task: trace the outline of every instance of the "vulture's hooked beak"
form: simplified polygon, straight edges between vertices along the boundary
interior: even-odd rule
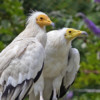
[[[79,30],[75,32],[74,35],[75,38],[79,36],[85,36],[86,35],[87,36],[88,35],[87,32],[83,31],[79,31]]]

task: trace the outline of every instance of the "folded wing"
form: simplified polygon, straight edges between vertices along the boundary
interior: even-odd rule
[[[80,67],[79,62],[80,64],[80,56],[79,51],[75,48],[71,48],[69,54],[68,68],[68,69],[62,81],[61,88],[60,86],[60,91],[59,98],[63,97],[67,92],[70,87],[73,83],[77,74],[78,71]]]
[[[0,53],[0,77],[0,95],[1,99],[0,100],[22,100],[29,91],[33,84],[33,83],[37,81],[42,71],[43,67],[44,66],[40,64],[43,64],[44,56],[44,49],[40,43],[37,40],[33,39],[21,39],[13,42],[5,49]]]

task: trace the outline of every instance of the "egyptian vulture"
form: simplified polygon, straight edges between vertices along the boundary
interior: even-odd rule
[[[53,24],[52,23],[52,22],[48,16],[45,13],[36,11],[38,12],[33,12],[28,18],[27,24],[25,29],[7,46],[0,54],[0,100],[22,100],[29,92],[32,86],[34,86],[34,82],[36,85],[36,83],[40,76],[42,72],[44,59],[45,57],[45,49],[44,49],[46,42],[46,31],[45,26]],[[42,94],[42,90],[40,90],[44,87],[40,87],[40,88],[36,90],[39,91],[41,100],[43,100]],[[40,84],[43,84],[43,80],[41,79]]]
[[[43,72],[44,76],[44,93],[43,92],[44,98],[46,100],[57,100],[57,94],[59,98],[63,96],[67,91],[68,90],[63,91],[63,88],[66,89],[71,85],[79,68],[79,66],[80,58],[79,53],[77,49],[71,47],[71,44],[72,40],[82,34],[86,34],[86,32],[70,28],[63,28],[63,29],[51,31],[47,33],[47,42],[45,50],[46,54],[46,58],[44,62],[44,68]],[[33,100],[33,94],[35,93],[33,92],[32,92],[29,97],[29,100]],[[34,100],[38,100],[39,99],[34,99]],[[53,90],[53,95],[52,93]]]
[[[65,75],[64,76],[62,80],[62,83],[61,84],[59,93],[57,95],[58,100],[59,99],[64,97],[64,96],[67,92],[71,85],[73,84],[76,77],[78,71],[80,67],[79,63],[80,65],[80,56],[79,51],[75,48],[71,48],[69,51],[68,59],[68,63],[67,67],[68,65],[67,69],[68,68]],[[52,97],[54,95],[51,95],[51,99]]]

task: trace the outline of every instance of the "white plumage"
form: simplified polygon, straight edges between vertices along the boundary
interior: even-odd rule
[[[31,88],[34,84],[39,78],[41,74],[43,68],[43,64],[45,56],[45,52],[44,49],[46,42],[46,32],[45,27],[46,25],[50,25],[52,23],[48,16],[45,13],[41,12],[34,12],[29,16],[25,30],[18,35],[0,54],[0,100],[21,100],[27,95]],[[42,82],[44,80],[40,78]],[[42,96],[42,98],[41,100],[44,98]],[[42,86],[41,89],[43,88]],[[39,91],[40,92],[43,90]]]
[[[85,33],[84,32],[77,30],[69,28],[64,28],[60,30],[57,30],[51,31],[47,33],[47,42],[45,50],[46,50],[46,58],[44,62],[44,68],[43,72],[44,76],[44,93],[43,92],[45,100],[57,100],[57,94],[59,98],[67,92],[67,89],[64,94],[60,94],[63,92],[62,88],[62,84],[66,90],[70,85],[71,85],[75,78],[75,76],[79,68],[80,57],[77,49],[73,49],[71,46],[71,41],[76,37],[83,33]],[[29,100],[32,100],[33,96],[33,92],[32,94],[31,92]],[[39,100],[37,99],[36,99],[34,100]],[[62,83],[63,80],[64,82]],[[53,95],[52,92],[53,90]],[[64,80],[63,79],[64,77]],[[52,94],[52,97],[51,95]]]
[[[51,89],[51,93],[53,89],[54,92],[53,99],[54,100],[58,99],[56,97],[56,91],[57,93],[59,92],[59,88],[61,84],[62,80],[63,77],[67,67],[66,68],[68,61],[67,63],[68,59],[69,50],[71,47],[71,42],[67,43],[66,38],[64,36],[66,33],[67,28],[62,28],[64,29],[49,32],[47,35],[47,39],[46,52],[46,58],[45,62],[44,71],[43,70],[44,75],[45,79],[44,77],[45,82],[47,81],[48,84],[47,78],[48,79],[52,80],[50,82],[52,85],[50,89],[49,88],[49,92]],[[49,98],[46,98],[46,100],[49,100],[51,94],[48,95]],[[46,97],[45,94],[45,89],[44,92],[44,97]]]
[[[71,48],[69,52],[68,66],[67,64],[68,68],[65,75],[64,75],[61,86],[60,87],[60,91],[58,97],[58,98],[62,98],[67,92],[70,87],[73,83],[77,74],[78,71],[80,67],[79,63],[80,65],[80,56],[79,51],[75,48]]]

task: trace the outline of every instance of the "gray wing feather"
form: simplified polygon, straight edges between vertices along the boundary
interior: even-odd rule
[[[14,58],[16,58],[21,55],[27,46],[29,42],[25,43],[27,42],[25,40],[24,43],[20,43],[23,41],[15,41],[17,42],[13,42],[4,49],[0,54],[0,76],[2,73],[7,67]]]
[[[79,62],[80,64],[80,56],[79,51],[75,48],[71,48],[69,53],[69,57],[68,66],[67,65],[68,69],[62,81],[62,84],[60,88],[60,93],[59,98],[63,97],[67,92],[70,86],[71,86],[75,79],[77,73],[80,67]]]
[[[70,59],[69,57],[68,65],[68,69],[64,78],[64,81],[65,87],[68,87],[74,80],[78,70],[79,70],[80,64],[79,66],[80,60],[80,56],[78,50],[75,48],[71,48],[69,55]]]

